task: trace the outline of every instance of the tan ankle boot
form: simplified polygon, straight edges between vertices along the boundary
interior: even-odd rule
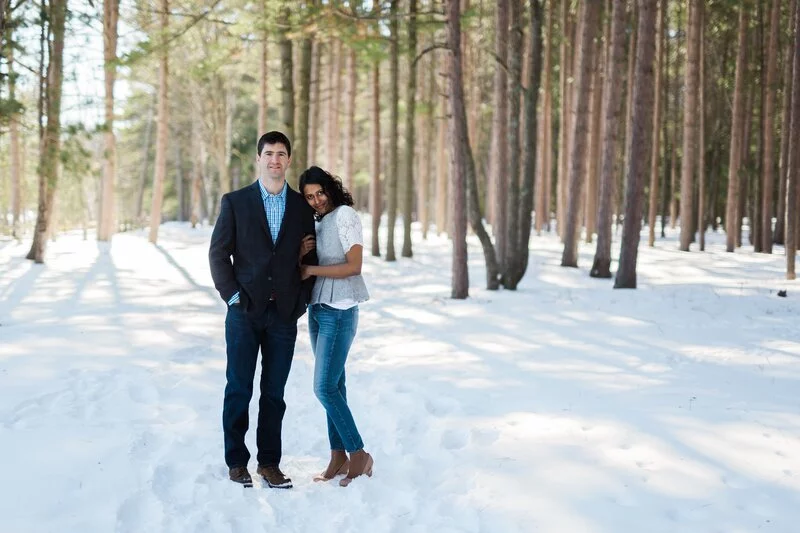
[[[340,486],[345,487],[349,485],[355,478],[365,473],[369,477],[371,477],[374,463],[373,457],[362,449],[350,454],[350,465],[346,477],[339,481]]]
[[[349,461],[346,452],[343,450],[332,450],[330,461],[326,469],[321,473],[313,478],[315,482],[329,481],[338,475],[345,475],[348,471],[350,462]]]

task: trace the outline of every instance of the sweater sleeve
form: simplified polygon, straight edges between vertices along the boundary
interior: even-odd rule
[[[359,245],[363,246],[363,232],[360,218],[357,212],[352,208],[348,206],[342,206],[336,220],[337,228],[339,236],[345,254],[355,245]]]

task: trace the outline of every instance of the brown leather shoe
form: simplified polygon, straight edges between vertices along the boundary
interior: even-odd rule
[[[246,487],[252,487],[253,485],[252,479],[250,474],[246,467],[242,466],[235,467],[231,467],[229,470],[229,479]]]
[[[292,488],[292,484],[291,479],[285,476],[277,465],[259,465],[256,472],[266,481],[269,487],[274,488],[281,488],[285,489]]]
[[[314,482],[325,482],[330,480],[339,475],[343,475],[347,474],[349,467],[349,460],[345,451],[343,450],[332,450],[330,461],[327,467],[324,471],[313,478]]]
[[[339,485],[346,488],[355,478],[365,474],[369,477],[371,477],[374,463],[373,457],[362,449],[350,454],[350,466],[346,477],[340,480]]]

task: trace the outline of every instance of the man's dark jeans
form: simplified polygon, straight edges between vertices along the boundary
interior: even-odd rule
[[[229,307],[226,319],[227,367],[226,373],[227,383],[224,396],[223,419],[225,458],[228,467],[247,465],[250,455],[244,441],[249,425],[248,409],[253,390],[253,384],[259,348],[262,354],[262,364],[258,418],[256,441],[258,450],[257,459],[259,465],[278,465],[281,458],[281,427],[286,405],[283,398],[285,386],[291,366],[297,333],[297,321],[287,321],[278,315],[275,303],[271,301],[263,315],[254,317],[248,315],[237,305]]]

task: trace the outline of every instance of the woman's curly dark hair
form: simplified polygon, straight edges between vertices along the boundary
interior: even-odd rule
[[[315,184],[320,185],[322,189],[332,203],[334,208],[338,207],[342,205],[352,206],[354,203],[352,196],[344,187],[342,181],[339,177],[335,176],[321,168],[316,166],[311,166],[300,175],[299,180],[299,190],[303,195],[305,186],[309,184]]]

